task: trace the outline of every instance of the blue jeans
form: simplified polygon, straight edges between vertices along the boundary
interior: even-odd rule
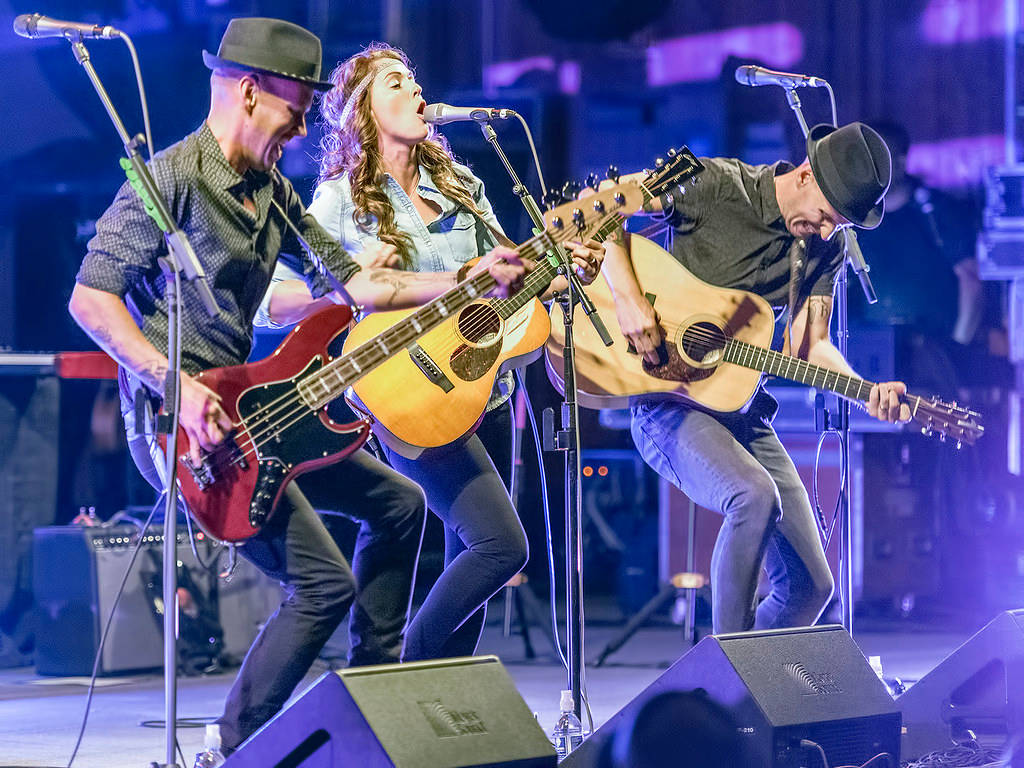
[[[633,405],[631,431],[636,446],[647,463],[699,505],[722,514],[724,519],[712,556],[711,569],[713,632],[718,633],[812,625],[826,607],[834,587],[806,491],[792,462],[771,425],[775,403],[765,392],[759,392],[747,413],[709,414],[678,401],[643,399]],[[758,576],[763,561],[772,588],[768,596],[755,607]]]
[[[358,451],[343,462],[319,471],[318,487],[322,494],[326,483],[334,502],[330,507],[360,524],[351,568],[296,482],[290,483],[267,524],[237,550],[265,574],[283,583],[285,600],[265,624],[249,650],[227,697],[224,714],[218,719],[224,746],[233,750],[280,710],[341,621],[350,615],[350,666],[398,662],[425,517],[424,495],[416,485],[364,451]],[[132,455],[143,476],[159,490],[162,474],[155,465],[148,436],[137,433],[130,397],[121,401]]]

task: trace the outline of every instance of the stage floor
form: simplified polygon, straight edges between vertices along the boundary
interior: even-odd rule
[[[0,768],[12,766],[66,766],[75,742],[85,706],[86,680],[38,677],[32,668],[0,670]],[[163,719],[163,686],[160,674],[126,677],[103,678],[93,700],[86,733],[74,765],[83,768],[140,768],[164,759],[164,730],[142,727],[140,722]],[[679,627],[667,624],[642,629],[601,667],[587,666],[586,684],[595,725],[601,725],[656,678],[686,650]],[[500,604],[494,606],[479,652],[499,655],[531,710],[535,711],[545,730],[551,727],[557,715],[560,689],[565,686],[565,675],[548,640],[537,627],[530,630],[536,658],[527,660],[520,636],[502,637]],[[856,641],[866,656],[881,655],[885,674],[911,681],[919,679],[974,632],[970,631],[943,631],[933,625],[922,626],[904,622],[881,623],[874,621],[855,631]],[[234,674],[232,670],[221,675],[179,678],[178,718],[216,718]],[[619,629],[613,622],[588,623],[585,639],[588,660],[595,658]],[[203,728],[178,728],[179,742],[189,768],[202,743]],[[328,669],[324,663],[318,663],[299,692]]]

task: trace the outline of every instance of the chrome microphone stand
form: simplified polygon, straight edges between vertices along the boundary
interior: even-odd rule
[[[568,289],[557,298],[562,309],[565,332],[564,354],[564,398],[561,409],[561,429],[555,433],[551,411],[544,412],[544,433],[551,436],[544,448],[565,451],[566,601],[567,645],[567,688],[572,691],[574,711],[578,718],[582,713],[583,651],[582,552],[582,512],[580,448],[572,331],[574,310],[577,304],[582,308],[606,345],[612,345],[612,340],[595,307],[585,292],[572,266],[571,258],[561,246],[555,247],[561,262],[559,271],[568,280]],[[491,144],[513,182],[513,191],[520,199],[536,228],[543,230],[545,225],[541,211],[533,197],[522,183],[500,145],[496,133],[488,120],[480,120],[480,127],[486,141]]]
[[[853,636],[853,566],[851,470],[850,463],[850,403],[842,398],[838,398],[838,427],[836,431],[840,441],[840,466],[841,476],[844,480],[840,489],[839,513],[840,517],[840,558],[839,591],[842,610],[842,625]],[[858,277],[869,305],[875,303],[877,298],[868,273],[870,269],[858,245],[855,233],[847,228],[840,233],[844,240],[843,247],[845,258],[837,276],[834,292],[836,306],[838,349],[846,359],[849,333],[848,320],[848,284],[846,267],[848,262]],[[795,87],[785,87],[787,103],[794,112],[805,138],[809,135],[809,129],[803,114],[800,100]],[[837,128],[837,123],[833,97],[832,125]],[[831,86],[823,81],[832,96]]]
[[[176,529],[177,504],[176,481],[176,440],[178,429],[180,382],[180,340],[177,333],[178,319],[183,308],[177,282],[181,277],[193,283],[208,313],[213,317],[220,313],[204,272],[185,234],[176,224],[139,150],[139,146],[146,143],[142,136],[131,138],[95,70],[80,33],[67,33],[77,62],[83,67],[108,114],[126,150],[127,158],[121,165],[137,190],[152,207],[151,215],[164,231],[169,253],[159,261],[166,279],[168,306],[168,365],[164,396],[164,408],[169,426],[163,478],[166,495],[163,538],[163,613],[165,724],[165,761],[159,768],[176,768],[177,621],[178,615]],[[125,33],[119,32],[120,37],[127,39]]]

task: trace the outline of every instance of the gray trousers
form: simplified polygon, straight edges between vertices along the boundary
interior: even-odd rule
[[[759,392],[747,413],[712,415],[675,400],[644,398],[632,407],[631,433],[644,461],[698,504],[725,517],[712,554],[711,573],[713,632],[718,633],[810,625],[816,621],[832,596],[833,581],[813,517],[808,496],[793,463],[771,425],[776,403],[765,392]],[[760,604],[755,606],[758,577],[763,562],[772,590]]]

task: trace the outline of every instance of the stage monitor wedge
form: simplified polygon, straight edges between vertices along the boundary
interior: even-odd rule
[[[511,768],[555,768],[556,753],[496,656],[482,656],[347,669],[326,674],[242,745],[226,762],[226,768],[336,768],[344,765],[365,768],[473,768],[504,766]]]
[[[627,725],[647,700],[663,692],[701,690],[732,711],[750,764],[775,768],[796,768],[802,766],[820,767],[820,758],[799,746],[800,739],[813,740],[822,746],[831,765],[860,765],[881,752],[891,753],[895,766],[899,763],[901,717],[892,698],[848,633],[839,625],[718,635],[705,637],[562,762],[559,768],[596,768],[607,764],[607,742],[621,723]]]
[[[915,759],[929,752],[952,747],[955,742],[966,737],[968,729],[976,734],[982,743],[1003,744],[1010,734],[1024,734],[1024,610],[1003,611],[896,700],[903,714],[904,732],[902,751],[905,759]]]

